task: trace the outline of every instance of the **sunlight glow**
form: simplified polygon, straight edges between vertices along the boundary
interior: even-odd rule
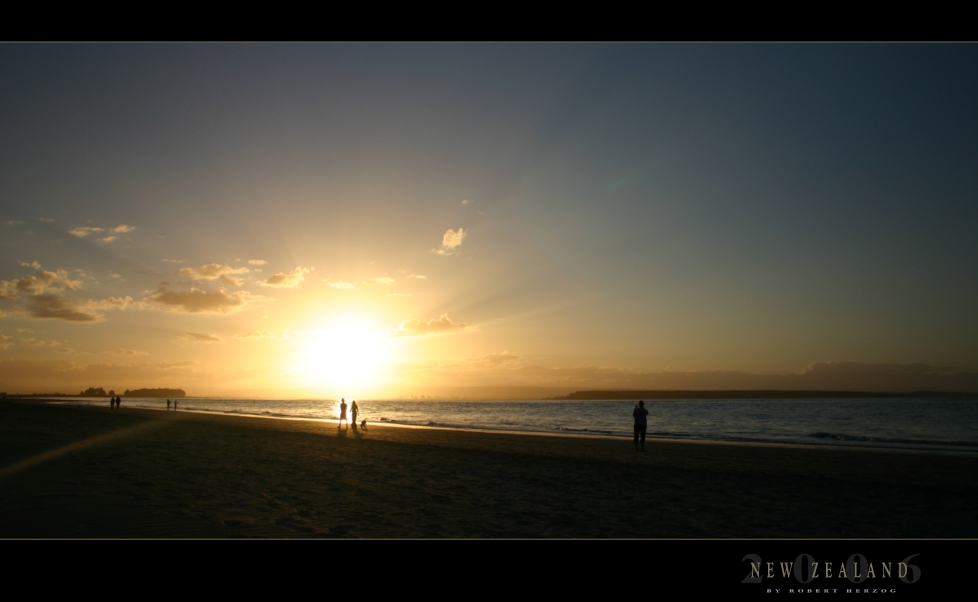
[[[307,332],[302,339],[301,349],[294,367],[300,380],[307,386],[320,389],[346,392],[348,396],[358,395],[360,391],[370,388],[383,376],[383,370],[387,363],[389,351],[388,338],[382,333],[372,328],[365,320],[354,318],[345,318],[331,322],[322,328]]]

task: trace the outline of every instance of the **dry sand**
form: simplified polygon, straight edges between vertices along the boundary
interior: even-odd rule
[[[125,409],[89,408],[10,400],[0,403],[0,537],[391,537],[778,538],[972,538],[978,536],[978,458],[934,453],[650,441],[644,454],[636,453],[630,441],[370,426],[367,432],[338,431],[336,423]]]

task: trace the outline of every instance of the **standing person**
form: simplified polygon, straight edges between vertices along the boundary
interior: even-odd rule
[[[173,410],[176,411],[177,409],[178,404],[178,400],[174,399],[173,402]]]
[[[355,430],[357,427],[357,418],[359,413],[359,409],[355,400],[353,400],[350,408],[351,414],[351,424]]]
[[[347,422],[347,405],[345,401],[345,398],[341,398],[340,410],[340,414],[338,428],[345,422]]]
[[[114,399],[116,399],[116,409],[118,409],[120,407],[121,403],[121,396],[118,396]]]
[[[169,411],[171,407],[171,400],[169,399],[167,399],[167,411]]]
[[[634,423],[634,443],[636,450],[639,450],[641,445],[641,451],[644,451],[644,447],[647,428],[647,420],[648,410],[644,408],[644,400],[640,400],[633,411]]]

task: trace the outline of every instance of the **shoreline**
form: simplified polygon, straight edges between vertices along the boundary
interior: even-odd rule
[[[252,416],[50,404],[31,400],[0,405],[0,537],[219,537],[644,538],[966,538],[978,536],[978,459],[953,455],[828,447],[759,446],[648,440],[645,453],[635,451],[630,441],[608,438],[481,432],[368,423],[368,430],[339,429],[330,420],[256,419]]]
[[[825,449],[838,449],[858,451],[889,452],[899,452],[917,454],[934,454],[977,458],[978,450],[940,448],[933,444],[929,447],[914,447],[864,442],[833,443],[829,442],[807,442],[803,443],[759,440],[725,440],[721,439],[666,437],[649,434],[646,440],[670,443],[684,443],[710,445],[754,446],[767,447]],[[574,431],[555,432],[542,430],[483,428],[454,425],[426,425],[386,420],[369,421],[369,425],[387,426],[397,428],[444,430],[477,433],[526,435],[591,439],[606,439],[616,441],[631,441],[632,437],[628,434],[616,435],[598,432],[590,433]],[[197,409],[181,409],[176,412],[264,419],[320,422],[338,424],[338,419],[258,414],[243,412],[227,412]],[[65,400],[22,398],[8,398],[8,401],[20,401],[30,403],[45,403],[75,407],[103,408],[102,406],[84,399]],[[151,408],[127,407],[132,411],[167,412],[166,408]],[[71,402],[80,402],[75,406]]]

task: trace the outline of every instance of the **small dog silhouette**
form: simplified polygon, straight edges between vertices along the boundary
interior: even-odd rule
[[[364,420],[362,420],[360,425],[362,430],[367,430],[367,422],[365,418]]]

